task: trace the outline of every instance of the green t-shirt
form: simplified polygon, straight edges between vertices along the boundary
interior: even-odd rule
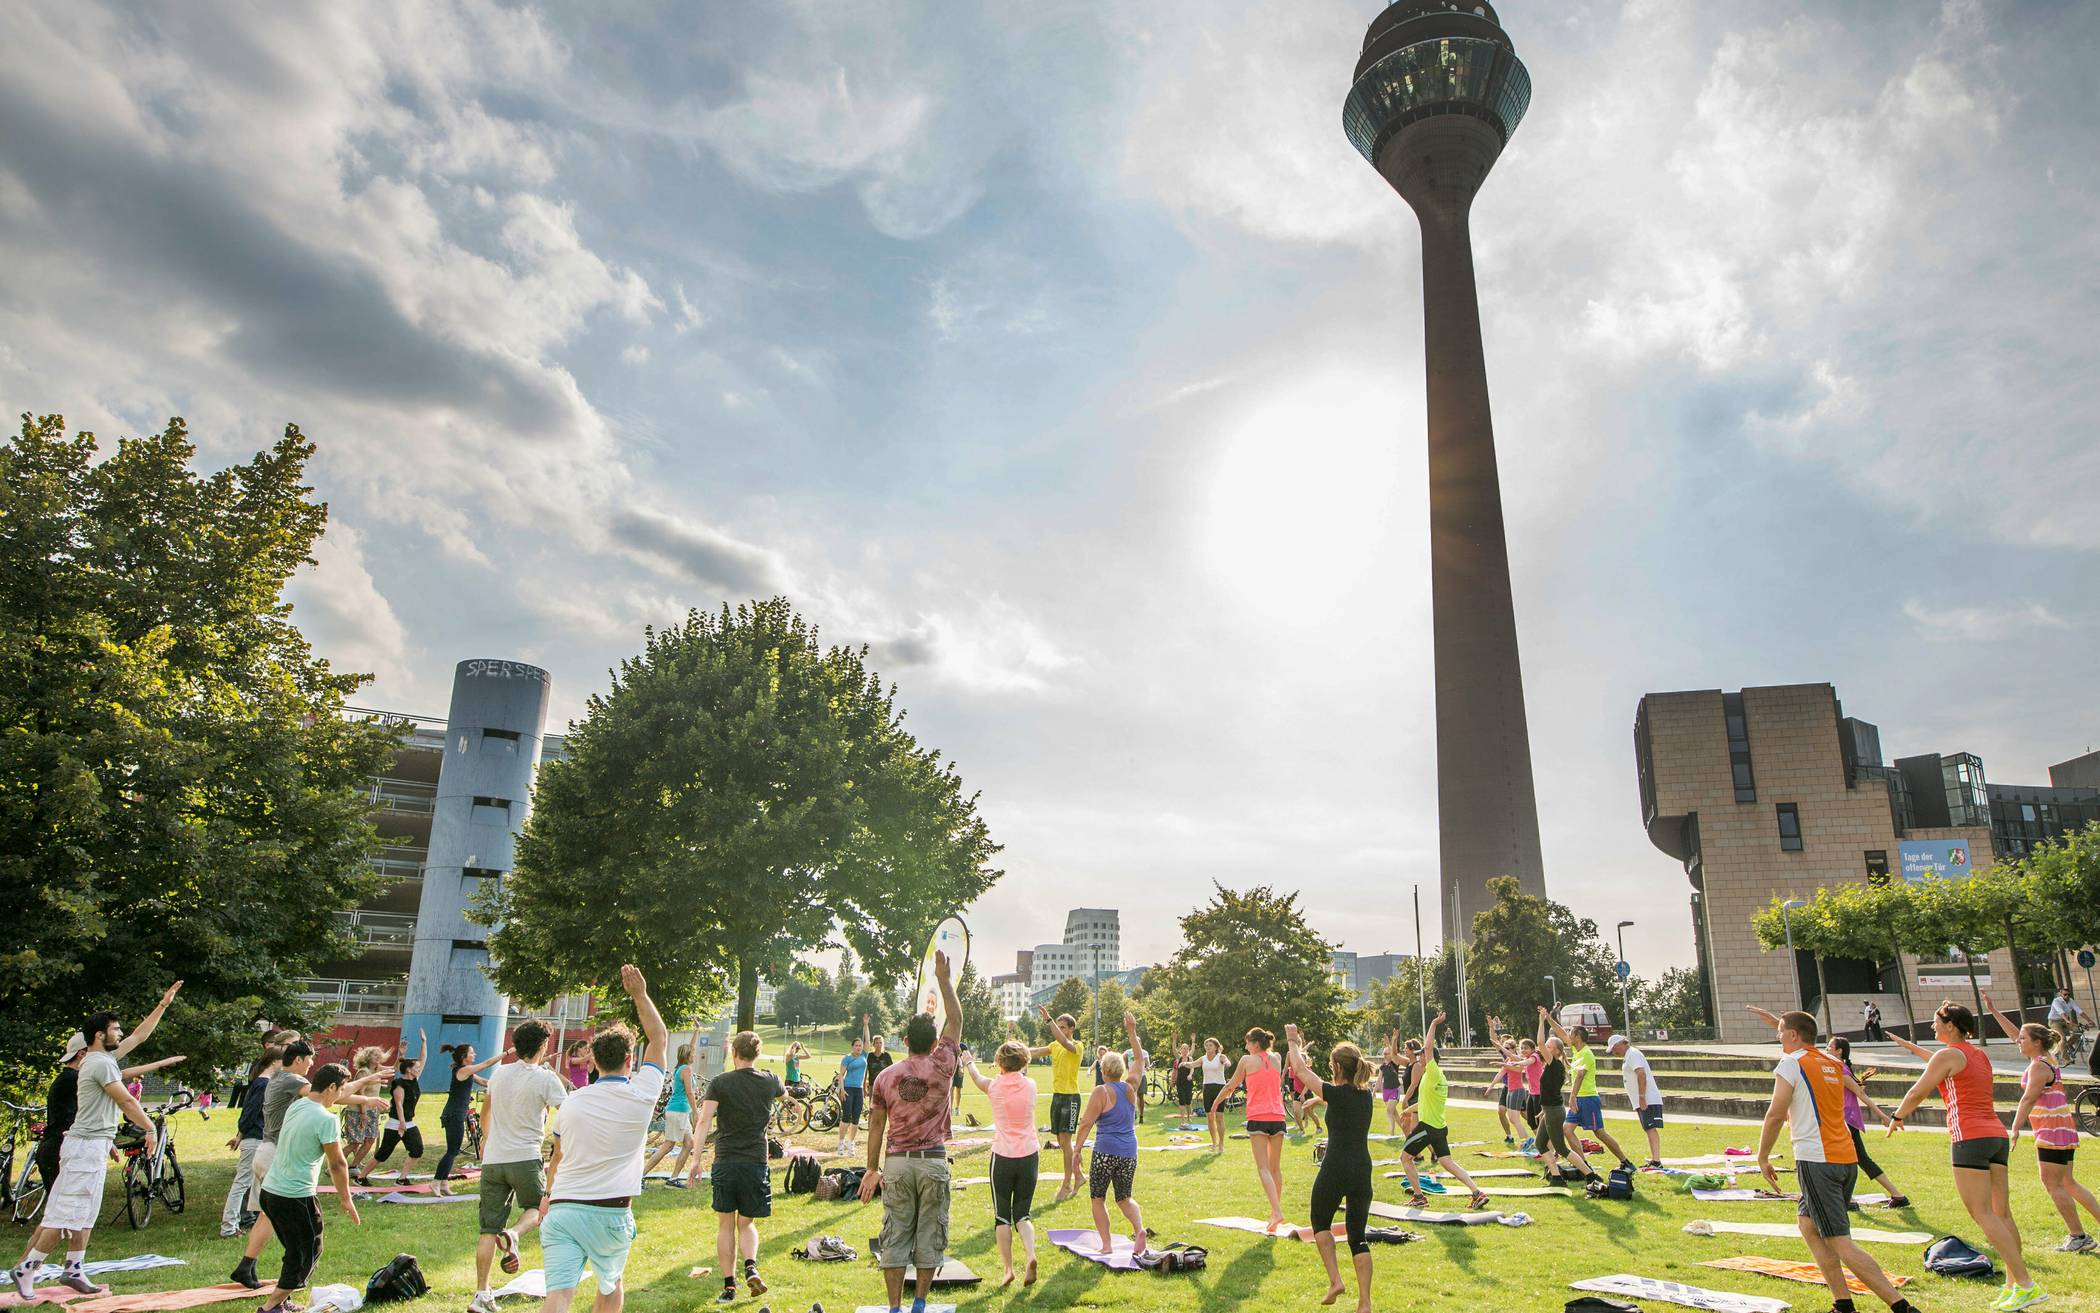
[[[1597,1097],[1597,1062],[1594,1047],[1586,1046],[1576,1053],[1574,1061],[1579,1066],[1582,1073],[1576,1092],[1577,1097]]]
[[[307,1198],[315,1194],[320,1166],[325,1156],[325,1146],[340,1141],[339,1123],[333,1111],[309,1098],[301,1096],[287,1108],[279,1131],[275,1156],[263,1183],[263,1189],[282,1198]]]
[[[1420,1120],[1425,1125],[1441,1128],[1446,1125],[1448,1081],[1439,1064],[1433,1058],[1425,1060],[1424,1071],[1417,1090],[1417,1104]]]

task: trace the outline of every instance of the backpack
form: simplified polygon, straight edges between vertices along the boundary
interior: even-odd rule
[[[816,1199],[827,1201],[856,1200],[865,1172],[865,1168],[834,1168],[824,1171],[812,1190]]]
[[[366,1303],[379,1303],[414,1300],[427,1293],[429,1286],[414,1255],[401,1253],[373,1273],[366,1288]]]
[[[787,1194],[801,1194],[814,1192],[823,1174],[821,1167],[814,1157],[798,1155],[789,1161],[784,1174],[783,1189]]]
[[[1204,1270],[1207,1266],[1207,1249],[1183,1243],[1174,1243],[1160,1248],[1150,1249],[1136,1259],[1140,1267],[1161,1274],[1170,1274]]]
[[[785,1157],[785,1149],[781,1141],[773,1137],[768,1137],[767,1143],[768,1155],[769,1159],[779,1159]]]
[[[1925,1250],[1923,1262],[1926,1269],[1942,1276],[1962,1276],[1989,1277],[1995,1273],[1995,1264],[1989,1256],[1981,1253],[1957,1236],[1947,1235],[1932,1242]]]
[[[1614,1167],[1604,1182],[1591,1182],[1586,1188],[1586,1192],[1590,1197],[1618,1200],[1631,1200],[1634,1196],[1633,1171],[1624,1167]]]

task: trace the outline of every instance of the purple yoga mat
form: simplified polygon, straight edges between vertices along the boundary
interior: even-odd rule
[[[1122,1271],[1138,1270],[1132,1241],[1125,1235],[1113,1236],[1113,1253],[1104,1256],[1098,1248],[1099,1240],[1098,1234],[1091,1230],[1051,1230],[1048,1234],[1052,1243],[1077,1257],[1102,1264],[1113,1270]]]

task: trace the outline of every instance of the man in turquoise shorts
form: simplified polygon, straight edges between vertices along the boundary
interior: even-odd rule
[[[540,1227],[547,1291],[542,1313],[567,1313],[586,1266],[595,1274],[600,1307],[619,1308],[625,1263],[636,1231],[630,1204],[641,1189],[646,1142],[657,1099],[665,1087],[668,1034],[639,969],[630,964],[622,967],[622,983],[632,1001],[646,1041],[637,1067],[633,1032],[622,1023],[600,1032],[591,1041],[592,1058],[600,1079],[564,1098],[555,1116],[555,1149],[546,1174],[550,1204]]]

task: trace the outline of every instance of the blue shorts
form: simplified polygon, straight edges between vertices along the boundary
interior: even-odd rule
[[[575,1290],[586,1267],[594,1273],[599,1294],[608,1296],[620,1288],[628,1253],[638,1231],[630,1209],[557,1202],[550,1207],[539,1229],[547,1291]]]
[[[1604,1123],[1602,1097],[1594,1095],[1576,1097],[1574,1114],[1571,1119],[1575,1125],[1585,1130],[1600,1131]]]

